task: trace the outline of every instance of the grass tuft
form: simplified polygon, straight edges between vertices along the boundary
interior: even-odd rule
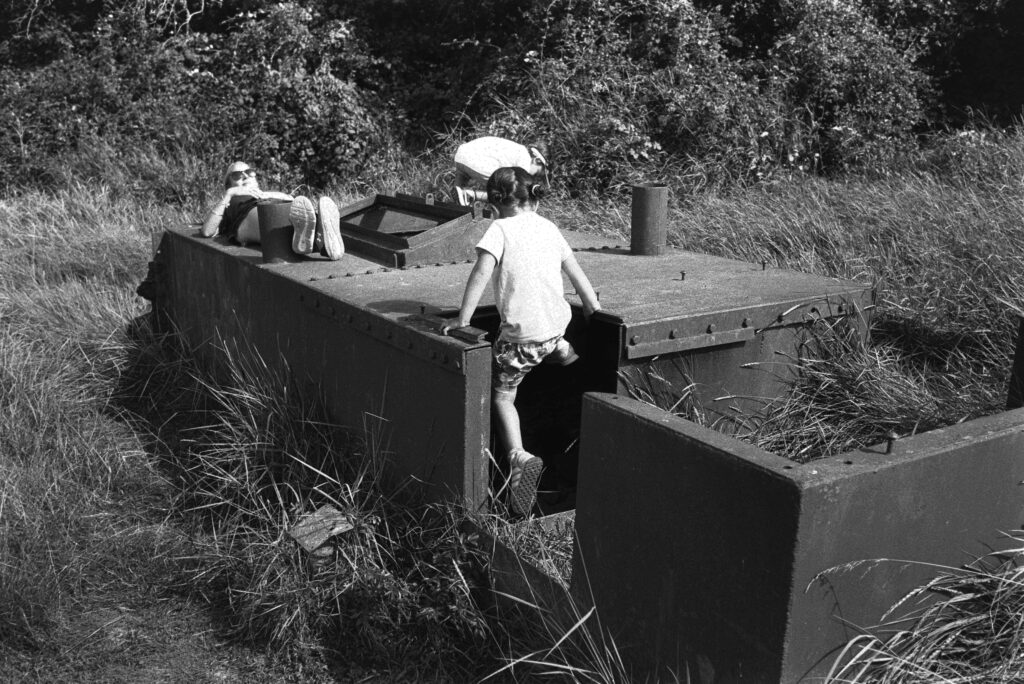
[[[850,641],[832,666],[826,681],[836,684],[922,684],[936,682],[963,684],[970,682],[1005,683],[1021,681],[1024,675],[1024,549],[1019,544],[1014,548],[990,553],[961,568],[942,568],[935,578],[915,589],[892,609],[890,613],[909,605],[918,605],[899,621],[899,630],[878,629],[878,634],[864,634]]]

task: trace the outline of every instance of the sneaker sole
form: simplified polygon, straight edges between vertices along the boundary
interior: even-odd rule
[[[511,507],[514,513],[525,517],[530,514],[535,503],[539,481],[543,467],[543,461],[539,457],[531,456],[521,467],[521,475],[517,485],[511,489]]]
[[[312,252],[316,225],[316,214],[313,204],[308,198],[300,196],[294,199],[290,208],[289,217],[294,230],[292,245],[293,251],[298,254],[308,254]]]
[[[323,251],[325,256],[332,260],[338,260],[342,258],[345,252],[344,243],[340,231],[340,213],[338,207],[334,201],[327,197],[320,197],[319,202],[319,215],[322,227],[323,240],[324,244]]]

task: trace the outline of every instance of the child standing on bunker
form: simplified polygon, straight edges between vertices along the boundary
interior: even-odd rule
[[[468,326],[488,281],[493,276],[495,296],[501,322],[499,339],[493,344],[493,402],[509,454],[511,506],[515,513],[526,516],[532,510],[543,461],[523,449],[518,412],[514,404],[518,386],[530,369],[542,362],[570,365],[579,357],[563,336],[571,317],[571,308],[564,295],[562,276],[563,271],[580,295],[586,318],[601,308],[595,293],[564,238],[554,224],[535,212],[545,191],[532,175],[522,168],[504,167],[496,170],[487,181],[488,201],[498,209],[500,217],[492,223],[476,247],[477,259],[468,279],[457,322],[444,324],[441,332]]]

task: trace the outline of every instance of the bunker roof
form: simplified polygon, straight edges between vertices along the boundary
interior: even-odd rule
[[[790,322],[800,315],[833,315],[843,312],[844,303],[854,299],[868,306],[869,285],[670,248],[660,256],[631,255],[628,245],[603,237],[570,231],[562,231],[599,296],[603,310],[597,315],[624,326],[624,345],[635,347],[637,356],[658,352],[739,341],[753,336],[755,330]],[[284,264],[263,264],[259,247],[243,247],[222,241],[197,239],[218,250],[305,285],[326,296],[333,297],[396,320],[414,314],[450,314],[458,310],[473,258],[398,268],[387,267],[348,251],[338,262],[315,257]],[[479,306],[484,307],[494,303],[492,286],[488,285]],[[566,278],[566,293],[570,303],[580,304]],[[179,231],[190,236],[195,229],[183,228]]]

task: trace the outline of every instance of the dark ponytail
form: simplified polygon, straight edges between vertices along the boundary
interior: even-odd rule
[[[528,205],[533,206],[546,195],[546,189],[529,173],[520,167],[500,167],[489,177],[487,185],[488,201],[499,206],[505,206],[516,205],[520,207]]]

